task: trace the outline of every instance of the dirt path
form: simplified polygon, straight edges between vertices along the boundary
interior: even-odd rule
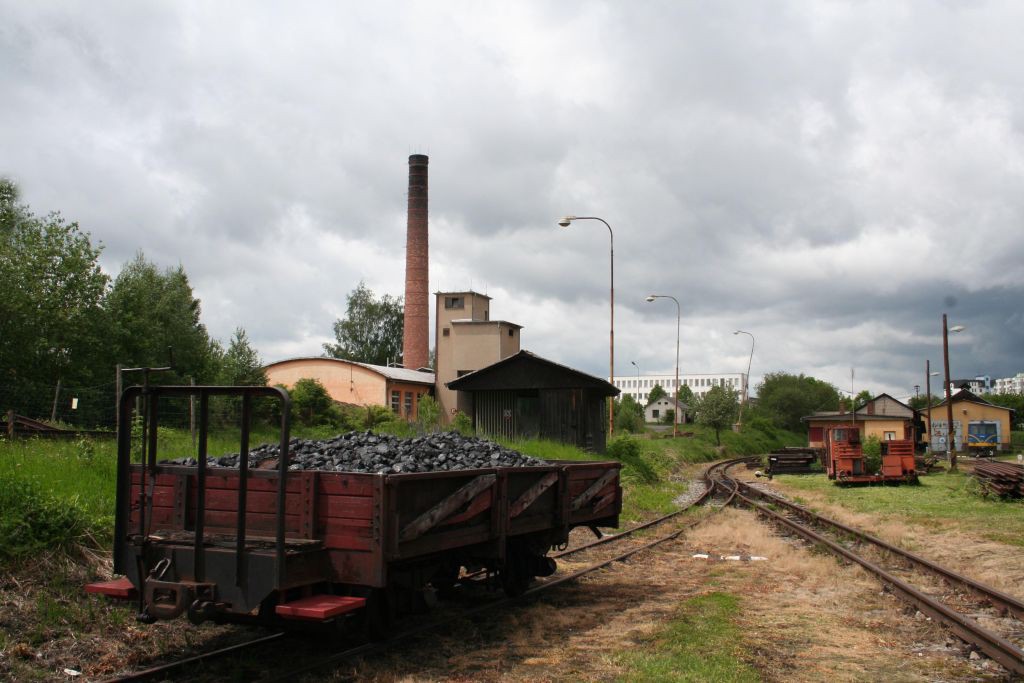
[[[985,661],[971,662],[960,652],[958,643],[936,625],[908,610],[857,567],[841,566],[829,556],[813,554],[799,544],[777,536],[748,512],[728,509],[662,550],[646,553],[517,610],[492,616],[408,646],[396,654],[364,662],[356,669],[337,673],[332,680],[369,680],[385,682],[454,681],[600,681],[633,678],[617,654],[634,649],[669,621],[682,601],[714,590],[739,596],[741,611],[736,617],[743,635],[743,657],[769,681],[934,681],[999,680],[1001,668]],[[699,552],[717,556],[741,554],[767,557],[765,561],[725,561],[693,558]]]

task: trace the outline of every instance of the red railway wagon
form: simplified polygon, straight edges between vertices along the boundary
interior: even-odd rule
[[[917,482],[916,466],[914,459],[914,445],[912,440],[892,440],[881,442],[881,471],[877,473],[867,471],[859,428],[854,426],[844,426],[827,429],[824,435],[823,463],[830,479],[836,480],[836,484],[866,484],[912,482]]]
[[[288,393],[265,387],[152,387],[127,389],[121,398],[122,426],[129,424],[129,407],[138,396],[146,400],[143,462],[131,463],[131,433],[125,426],[119,435],[118,490],[114,556],[115,570],[126,578],[86,588],[91,591],[121,597],[131,594],[138,598],[140,619],[172,619],[186,612],[192,621],[331,621],[351,612],[363,612],[372,626],[386,625],[395,612],[415,607],[428,585],[442,592],[456,584],[461,568],[484,568],[495,575],[510,595],[523,591],[535,577],[553,574],[555,562],[546,555],[550,547],[565,544],[573,527],[617,527],[622,498],[618,462],[556,462],[534,467],[506,467],[393,475],[288,469]],[[270,395],[281,403],[280,457],[274,470],[250,469],[244,456],[238,469],[207,467],[205,458],[208,398],[215,395],[242,395],[241,453],[247,454],[252,400]],[[160,398],[200,396],[199,455],[196,467],[158,464],[156,435]]]

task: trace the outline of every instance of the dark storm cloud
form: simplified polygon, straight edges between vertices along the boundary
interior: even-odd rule
[[[1022,93],[1024,47],[1014,34],[1024,10],[1014,3],[630,3],[523,3],[235,6],[204,3],[49,5],[4,2],[1,30],[0,173],[14,177],[35,210],[60,209],[105,243],[104,266],[113,273],[139,249],[163,265],[184,265],[203,301],[205,323],[222,340],[243,325],[267,358],[318,352],[360,278],[378,292],[402,294],[407,155],[431,155],[431,288],[487,288],[497,315],[525,325],[523,346],[598,375],[607,368],[608,233],[599,222],[555,225],[561,214],[600,215],[615,228],[618,368],[638,359],[645,371],[668,371],[674,363],[674,311],[642,301],[654,289],[681,299],[684,371],[744,370],[750,348],[736,327],[757,334],[754,377],[774,369],[810,373],[847,387],[850,366],[870,389],[906,395],[936,351],[942,311],[969,327],[952,344],[954,374],[1008,375],[1020,371],[1024,318]]]

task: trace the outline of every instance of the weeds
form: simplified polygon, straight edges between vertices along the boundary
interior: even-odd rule
[[[686,600],[668,625],[634,650],[618,655],[620,660],[630,672],[628,680],[661,681],[759,681],[757,670],[740,660],[740,632],[733,620],[739,608],[739,599],[727,593],[716,592]]]

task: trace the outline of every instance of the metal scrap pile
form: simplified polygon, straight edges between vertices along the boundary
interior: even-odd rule
[[[464,436],[456,432],[442,432],[410,439],[368,432],[349,432],[326,440],[292,439],[289,443],[289,469],[378,473],[403,473],[462,470],[495,467],[519,467],[545,465],[545,461],[530,457],[487,440]],[[277,461],[279,450],[278,445],[263,445],[249,452],[249,467],[265,469]],[[208,466],[238,468],[239,453],[207,459]],[[166,461],[162,464],[194,466],[198,463],[193,457]]]
[[[1018,498],[1024,496],[1024,466],[1015,464],[997,461],[980,462],[975,465],[974,472],[975,477],[986,491],[1000,496]]]

